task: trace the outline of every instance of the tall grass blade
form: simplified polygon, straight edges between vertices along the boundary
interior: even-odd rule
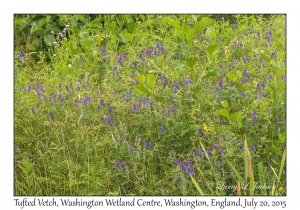
[[[192,176],[190,176],[193,183],[200,195],[204,196],[204,194],[201,189],[197,182],[196,181]]]
[[[237,196],[241,196],[241,191],[240,180],[238,180],[237,185],[237,193],[236,191]]]
[[[265,176],[262,163],[260,162],[258,165],[258,174],[259,178],[260,186],[264,186],[265,182]],[[261,190],[261,194],[263,195],[267,195],[267,193],[266,188],[262,187]]]
[[[280,183],[280,180],[281,176],[283,169],[283,168],[285,164],[286,154],[286,150],[284,150],[281,163],[280,169],[278,177]]]

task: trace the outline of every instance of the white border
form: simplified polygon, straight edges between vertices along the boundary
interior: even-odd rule
[[[154,0],[148,1],[135,0],[127,1],[116,0],[104,1],[63,1],[59,0],[43,1],[22,0],[5,2],[1,4],[1,26],[2,30],[0,34],[3,47],[0,49],[1,57],[1,80],[0,84],[1,90],[1,147],[0,167],[1,165],[0,192],[0,206],[4,209],[20,209],[14,206],[13,187],[13,13],[20,13],[108,13],[205,13],[209,14],[224,13],[287,13],[287,62],[287,124],[287,185],[287,197],[280,197],[277,199],[289,201],[286,209],[297,209],[298,205],[299,179],[295,178],[300,176],[298,161],[296,155],[299,154],[299,118],[299,89],[297,87],[300,78],[299,51],[299,15],[296,4],[287,1],[269,0],[260,1],[262,0],[243,1],[239,0],[221,1],[201,1],[197,0],[171,1]],[[254,197],[258,199],[272,200],[277,198],[272,198]],[[161,196],[156,198],[163,199]]]

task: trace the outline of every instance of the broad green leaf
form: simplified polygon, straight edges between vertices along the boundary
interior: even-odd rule
[[[60,15],[61,14],[57,15],[61,18],[59,19],[62,19],[64,23],[67,23],[67,19],[68,21],[67,15]]]
[[[277,48],[281,46],[282,44],[280,42],[276,41],[274,41],[274,46]]]
[[[215,31],[211,31],[210,33],[213,39],[217,38],[216,37],[216,32]]]
[[[233,114],[229,115],[229,119],[233,122],[236,122],[237,123],[241,121],[243,117],[243,116],[242,112],[236,112]]]
[[[140,76],[136,76],[135,79],[141,83],[144,83],[145,81],[145,76],[143,75],[138,75]]]
[[[222,104],[224,108],[228,108],[228,101],[224,100],[220,102],[222,103],[220,104]]]
[[[116,27],[116,23],[115,22],[113,23],[106,23],[105,26],[109,28],[113,33],[116,33],[117,31]]]
[[[280,149],[280,147],[277,147],[272,144],[272,145],[267,148],[274,154],[277,153]]]
[[[46,34],[44,37],[44,43],[48,46],[50,46],[52,43],[53,45],[54,39],[50,34]]]
[[[190,57],[186,59],[187,65],[191,68],[197,63],[198,59],[197,57]]]
[[[128,34],[127,32],[123,34],[123,37],[128,40],[131,41],[132,41],[133,37],[133,34],[129,33]]]
[[[226,75],[231,81],[236,82],[238,78],[238,77],[235,73],[231,72],[228,72]]]
[[[277,76],[279,79],[284,73],[285,75],[285,70],[284,69],[280,69],[279,71],[278,69]]]
[[[44,30],[42,27],[35,26],[32,31],[32,32],[36,32]],[[49,35],[51,34],[46,34]]]
[[[201,32],[208,27],[214,23],[214,21],[215,20],[205,17],[203,18],[199,21],[196,22],[194,26],[194,33],[197,34]]]
[[[213,44],[215,45],[211,45],[207,47],[206,51],[209,56],[210,56],[214,55],[212,54],[215,53],[219,45],[217,44]]]
[[[263,53],[260,53],[260,54],[262,57],[264,61],[269,62],[270,62],[270,57]]]
[[[157,75],[153,74],[148,74],[147,77],[147,82],[148,88],[149,86],[152,90],[153,89],[156,82]]]
[[[148,94],[146,95],[151,95],[151,94],[148,88],[146,88],[143,84],[139,84],[135,86],[134,89],[135,92],[141,95],[143,93]]]
[[[171,24],[174,28],[181,29],[180,21],[179,20],[175,20],[171,22]]]
[[[217,75],[217,70],[213,69],[214,70],[210,70],[201,77],[201,79],[205,79],[213,76],[217,76],[218,74]]]
[[[216,113],[219,115],[223,116],[227,118],[229,117],[229,112],[225,109],[220,109],[219,111],[218,109]]]
[[[160,96],[154,96],[155,100],[159,102],[164,103],[165,99],[164,97]]]
[[[246,90],[245,86],[239,83],[240,82],[235,82],[235,86],[240,89],[244,91],[246,91]]]
[[[131,23],[127,23],[128,28],[129,32],[134,33],[138,26],[138,24],[133,22],[129,22]]]
[[[166,23],[170,24],[174,21],[169,17],[164,17],[160,20],[165,23]]]

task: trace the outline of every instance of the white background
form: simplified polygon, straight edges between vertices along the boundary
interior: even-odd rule
[[[1,122],[0,165],[0,205],[1,209],[21,209],[14,206],[13,185],[13,79],[13,14],[18,13],[86,13],[161,13],[201,13],[214,14],[218,13],[223,14],[229,13],[233,14],[240,13],[267,13],[271,14],[278,13],[283,13],[287,14],[287,162],[287,197],[255,197],[256,200],[287,200],[287,205],[286,209],[299,209],[299,184],[300,180],[299,161],[299,148],[300,134],[299,111],[300,107],[299,100],[299,75],[300,68],[299,37],[299,11],[295,8],[300,8],[294,1],[260,0],[245,1],[239,0],[206,1],[194,0],[176,1],[164,0],[134,1],[132,0],[86,1],[38,0],[1,1],[0,16],[1,23],[0,42],[2,46],[0,52],[1,56],[0,63],[1,80],[0,84],[1,98],[0,102],[1,106],[0,111]],[[95,199],[104,200],[104,197],[80,197],[88,200]],[[164,197],[148,197],[163,201]],[[210,202],[211,197],[202,198],[198,198]],[[95,207],[91,209],[107,209],[107,207]],[[88,209],[87,208],[65,208],[63,209]],[[192,200],[196,197],[183,197]],[[233,209],[231,206],[224,209]],[[222,200],[224,198],[213,197]],[[58,200],[62,197],[55,197]],[[24,209],[32,209],[28,207]],[[183,209],[191,209],[187,207]],[[49,207],[46,209],[53,209]]]

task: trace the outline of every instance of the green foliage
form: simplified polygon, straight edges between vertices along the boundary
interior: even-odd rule
[[[286,78],[285,15],[152,15],[148,14],[62,15],[15,15],[14,108],[14,179],[15,195],[59,195],[177,195],[236,195],[232,188],[224,189],[219,185],[236,186],[240,180],[243,195],[286,195]],[[271,188],[254,189],[254,183]],[[248,173],[249,155],[253,173]],[[251,190],[242,185],[250,182]]]

